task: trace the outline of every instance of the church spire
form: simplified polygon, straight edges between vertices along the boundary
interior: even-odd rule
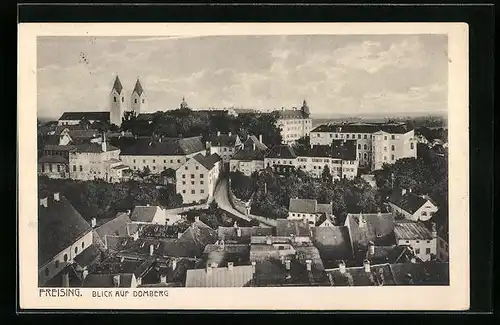
[[[303,102],[301,109],[301,110],[303,113],[305,117],[309,117],[310,113],[309,108],[307,104],[306,99],[304,99]]]
[[[135,85],[135,86],[133,90],[133,92],[137,93],[140,97],[141,96],[143,92],[143,89],[139,79],[138,77]]]
[[[189,107],[185,99],[185,97],[183,97],[180,106],[181,109],[188,109]]]
[[[119,94],[121,94],[121,93],[123,89],[123,87],[119,78],[118,75],[117,75],[115,79],[114,84],[112,90],[117,90],[115,91]]]

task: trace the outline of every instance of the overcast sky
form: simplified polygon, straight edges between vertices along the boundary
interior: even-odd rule
[[[148,112],[177,108],[184,96],[192,109],[212,107],[239,107],[265,109],[299,106],[303,99],[307,99],[312,115],[351,115],[355,116],[385,114],[441,113],[447,111],[447,37],[443,35],[340,35],[322,36],[230,36],[178,37],[39,37],[37,53],[38,116],[58,118],[63,111],[104,111],[109,109],[108,98],[115,76],[119,75],[128,97],[136,81],[139,76],[149,102]]]

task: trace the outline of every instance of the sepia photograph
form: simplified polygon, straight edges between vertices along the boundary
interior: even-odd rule
[[[36,35],[36,97],[32,100],[36,106],[36,152],[30,153],[37,179],[29,179],[37,196],[34,238],[30,239],[29,251],[37,266],[37,296],[80,295],[80,290],[93,289],[91,297],[104,297],[113,289],[133,289],[141,295],[170,296],[176,288],[198,289],[209,288],[363,288],[378,287],[431,288],[450,287],[451,264],[463,257],[459,254],[450,255],[451,226],[450,165],[448,150],[463,144],[452,140],[449,127],[460,133],[463,125],[452,126],[455,111],[450,102],[450,36],[445,32],[372,33],[369,29],[358,33],[289,33],[280,28],[276,33],[207,34],[199,27],[199,33],[124,35]]]

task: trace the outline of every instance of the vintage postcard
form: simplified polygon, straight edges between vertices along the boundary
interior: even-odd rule
[[[326,23],[68,24],[19,24],[19,104],[18,108],[19,174],[19,264],[20,308],[27,309],[121,309],[356,310],[465,310],[469,308],[468,25],[453,23]]]

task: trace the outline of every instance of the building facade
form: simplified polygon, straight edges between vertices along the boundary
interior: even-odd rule
[[[196,203],[205,200],[210,201],[213,197],[214,191],[219,177],[221,160],[217,154],[206,156],[199,154],[184,163],[183,165],[176,170],[176,192],[182,195],[183,199],[183,203]]]
[[[430,231],[420,222],[405,221],[401,222],[395,222],[394,233],[397,245],[403,245],[410,246],[413,250],[414,254],[423,261],[431,261],[432,255],[437,256],[437,235],[436,231]]]
[[[229,162],[236,152],[241,146],[241,141],[238,135],[231,132],[227,134],[221,134],[218,130],[217,134],[210,137],[209,138],[206,144],[207,149],[210,154],[218,154],[222,159],[224,163],[229,163]]]
[[[262,136],[260,136],[258,140],[255,136],[249,136],[239,149],[230,160],[230,171],[238,171],[242,172],[245,176],[251,176],[251,174],[264,168],[264,162],[265,154],[268,149],[267,146],[262,143]]]
[[[311,145],[328,145],[333,140],[343,139],[356,141],[356,146],[357,156],[360,166],[369,168],[372,170],[380,169],[384,163],[390,164],[401,158],[406,158],[417,157],[417,152],[416,147],[417,141],[413,129],[409,128],[406,124],[400,123],[346,123],[344,124],[329,124],[321,125],[312,130],[310,134],[310,141]]]
[[[424,195],[417,195],[410,190],[402,189],[401,192],[394,192],[389,198],[388,203],[394,213],[402,216],[406,219],[414,221],[427,221],[431,219],[434,214],[438,211],[438,207],[433,202],[430,198]]]
[[[136,83],[131,95],[130,110],[134,112],[138,115],[142,112],[146,112],[147,110],[147,98],[139,79],[137,79]]]
[[[293,144],[297,140],[308,135],[312,129],[312,120],[310,117],[309,107],[304,99],[302,108],[298,109],[286,110],[284,109],[276,111],[278,113],[277,126],[281,131],[282,143],[287,144]]]

